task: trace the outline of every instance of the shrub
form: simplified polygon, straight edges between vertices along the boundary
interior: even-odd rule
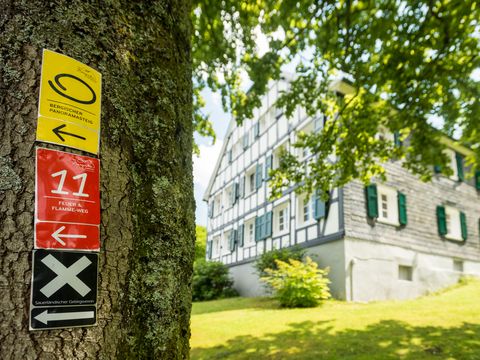
[[[265,253],[260,256],[260,258],[256,261],[255,266],[258,274],[262,277],[268,275],[265,271],[266,269],[270,269],[274,270],[278,269],[277,266],[276,259],[287,263],[291,259],[295,260],[302,261],[305,253],[305,250],[299,247],[293,247],[291,248],[275,249]]]
[[[228,269],[222,262],[209,262],[202,259],[195,262],[194,265],[194,272],[192,284],[193,298],[194,301],[210,300],[235,296],[238,295],[235,289],[232,288],[233,282],[229,277],[228,273]]]
[[[317,264],[308,257],[306,257],[306,262],[290,259],[288,263],[280,260],[276,260],[277,269],[265,269],[266,275],[260,279],[270,285],[274,292],[274,296],[280,303],[284,307],[313,307],[319,304],[323,300],[330,298],[330,293],[328,285],[330,282],[327,277],[329,269],[319,269]]]

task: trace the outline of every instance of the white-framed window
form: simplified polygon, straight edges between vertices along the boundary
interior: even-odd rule
[[[388,198],[386,194],[384,193],[379,194],[381,195],[381,207],[382,217],[385,219],[389,218],[388,217]]]
[[[224,203],[225,203],[227,208],[232,206],[231,200],[232,196],[233,189],[232,186],[229,186],[225,189],[224,194]]]
[[[280,209],[278,213],[278,231],[281,232],[286,229],[286,209]]]
[[[227,208],[232,207],[235,203],[237,194],[235,193],[236,189],[236,183],[232,183],[232,184],[226,187],[224,193],[224,204],[225,204]]]
[[[255,174],[256,169],[254,165],[253,167],[249,169],[246,173],[246,178],[245,191],[246,195],[248,195],[255,192],[256,190],[255,184],[256,185],[255,179],[256,181]]]
[[[220,256],[221,244],[221,237],[222,236],[218,235],[214,237],[213,236],[212,245],[212,258],[216,258],[216,257]]]
[[[250,246],[255,243],[255,218],[245,221],[244,234],[245,243],[244,246]]]
[[[297,213],[296,217],[297,223],[301,226],[309,223],[312,222],[313,217],[312,208],[312,202],[310,198],[309,199],[306,195],[302,195],[298,197],[297,198]]]
[[[221,192],[214,197],[214,201],[213,216],[215,217],[221,214],[222,210],[222,194]]]
[[[302,218],[303,222],[306,222],[310,220],[310,200],[306,197],[302,199]]]
[[[460,218],[460,211],[453,207],[445,206],[445,216],[447,232],[445,235],[446,238],[453,240],[462,241],[461,225]]]
[[[377,185],[378,198],[378,221],[380,222],[398,226],[400,225],[399,221],[398,206],[398,195],[397,190],[383,185]]]
[[[287,147],[287,143],[285,141],[284,143],[277,147],[273,152],[273,158],[272,165],[273,169],[277,169],[280,165],[280,161],[282,153],[286,151]]]
[[[223,234],[222,235],[221,248],[220,250],[222,255],[229,254],[230,252],[229,247],[230,233],[234,230],[232,229],[230,230],[224,230]]]
[[[287,232],[288,232],[288,215],[289,205],[288,201],[285,202],[277,206],[273,209],[273,235],[275,236],[283,234]]]

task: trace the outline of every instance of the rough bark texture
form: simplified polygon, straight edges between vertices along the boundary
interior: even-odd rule
[[[172,0],[155,2],[109,1],[98,3],[83,1],[0,0],[0,301],[0,354],[2,359],[39,359],[188,358],[189,321],[191,301],[190,283],[194,250],[194,207],[191,156],[192,124],[189,2]],[[28,332],[34,209],[34,158],[36,119],[40,78],[41,56],[43,48],[63,53],[95,68],[103,74],[101,149],[101,184],[102,214],[98,304],[98,327]],[[64,149],[49,144],[49,148]]]

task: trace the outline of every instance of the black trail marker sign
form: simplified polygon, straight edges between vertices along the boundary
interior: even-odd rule
[[[86,326],[96,324],[97,271],[98,265],[98,254],[89,252],[54,251],[50,250],[34,250],[33,255],[33,262],[31,310],[31,329],[40,329],[61,327]]]

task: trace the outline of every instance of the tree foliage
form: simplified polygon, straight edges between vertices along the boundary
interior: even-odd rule
[[[196,261],[200,260],[204,260],[206,255],[206,246],[207,232],[206,227],[198,225],[196,225],[196,232],[195,253],[195,259]]]
[[[229,276],[228,269],[226,265],[220,262],[213,262],[204,259],[194,262],[194,273],[192,281],[192,299],[195,301],[202,301],[237,296],[238,294],[233,287],[233,281]]]
[[[294,157],[287,157],[280,169],[273,174],[273,183],[278,187],[302,183],[302,189],[310,192],[315,188],[327,189],[358,178],[366,182],[372,177],[385,177],[383,163],[391,159],[401,159],[404,166],[425,180],[431,179],[431,165],[438,164],[447,170],[447,158],[442,152],[441,135],[456,136],[459,143],[467,145],[473,150],[466,163],[480,167],[479,81],[471,75],[479,67],[480,5],[475,0],[457,1],[438,0],[320,1],[267,0],[249,1],[228,0],[220,1],[205,0],[194,3],[193,21],[194,27],[193,53],[195,84],[198,90],[207,86],[221,94],[224,108],[232,112],[238,122],[253,117],[253,110],[260,105],[260,97],[266,92],[269,81],[279,79],[285,69],[294,70],[295,74],[288,89],[281,94],[278,104],[289,118],[298,106],[304,107],[310,116],[327,115],[322,131],[300,137],[297,146],[309,148],[316,156],[309,161],[308,176],[304,166]],[[351,93],[340,99],[330,86],[337,76],[344,76],[353,82]],[[395,148],[392,142],[375,136],[381,128],[400,133],[401,139],[408,139],[408,146]],[[269,49],[263,50],[257,45],[262,36],[266,37]],[[441,132],[430,126],[435,119],[440,123]],[[333,153],[338,160],[333,163],[325,160]],[[242,85],[242,78],[249,78],[249,89]],[[197,104],[202,101],[197,90],[195,99]]]

